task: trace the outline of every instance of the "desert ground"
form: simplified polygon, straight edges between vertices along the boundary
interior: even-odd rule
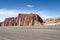
[[[17,27],[19,26],[15,27],[9,26],[11,27],[6,26],[8,27],[0,27],[0,40],[60,40],[60,27],[58,26],[52,26],[48,27],[50,26],[45,26],[45,27],[43,26],[41,27],[42,26],[38,27],[40,26],[36,27],[30,26],[32,27],[25,26]]]

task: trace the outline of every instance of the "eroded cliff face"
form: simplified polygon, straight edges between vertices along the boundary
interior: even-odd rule
[[[39,15],[35,14],[20,14],[16,17],[14,17],[6,18],[2,23],[2,25],[0,22],[0,26],[31,26],[38,25],[42,25],[43,21],[41,17]]]

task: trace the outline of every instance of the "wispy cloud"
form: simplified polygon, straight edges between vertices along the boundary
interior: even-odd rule
[[[24,11],[16,10],[4,9],[0,9],[0,21],[2,21],[6,18],[8,17],[12,17],[16,16],[20,13],[35,13],[39,15],[43,18],[49,18],[51,17],[45,14],[48,12],[44,11],[36,11],[38,12],[34,11],[36,12],[29,11],[31,12]],[[30,6],[32,7],[31,4]]]
[[[25,5],[28,7],[33,7],[33,5]]]
[[[27,13],[31,13],[33,12],[29,12],[20,10],[17,10],[13,9],[15,10],[11,9],[0,9],[0,22],[4,20],[6,18],[10,17],[14,17],[18,15],[20,13],[24,13],[29,14]]]
[[[39,15],[42,19],[53,18],[53,16],[48,14],[50,14],[50,11],[45,10],[41,10],[36,12],[36,13],[39,14]]]
[[[0,14],[7,15],[11,15],[12,13],[12,15],[16,13],[19,13],[19,10],[14,10],[4,9],[0,9]]]
[[[44,19],[49,18],[56,17],[52,15],[50,15],[50,12],[45,10],[44,12],[44,10],[36,11],[28,11],[30,12],[18,10],[13,9],[15,10],[5,9],[0,9],[0,21],[2,21],[6,18],[8,17],[12,17],[16,16],[20,13],[35,13],[39,15],[40,17]],[[52,13],[52,12],[51,11],[51,13]]]
[[[16,10],[4,9],[0,9],[0,21],[2,21],[6,18],[8,17],[12,17],[17,16],[17,15],[20,11],[21,10]]]

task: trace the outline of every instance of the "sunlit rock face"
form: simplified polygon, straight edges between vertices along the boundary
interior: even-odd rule
[[[38,25],[42,25],[43,21],[41,17],[39,15],[31,13],[32,14],[24,14],[20,13],[17,17],[13,17],[7,18],[1,23],[3,24],[0,24],[2,26],[31,26]]]
[[[45,20],[45,25],[60,25],[60,17],[58,18],[50,18]]]

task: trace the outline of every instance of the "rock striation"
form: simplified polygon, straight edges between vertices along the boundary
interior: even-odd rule
[[[21,14],[21,13],[16,17],[12,17],[6,18],[1,24],[0,22],[0,26],[31,26],[38,25],[42,25],[43,21],[41,17],[40,16],[36,14],[31,14],[33,13],[29,14]]]

